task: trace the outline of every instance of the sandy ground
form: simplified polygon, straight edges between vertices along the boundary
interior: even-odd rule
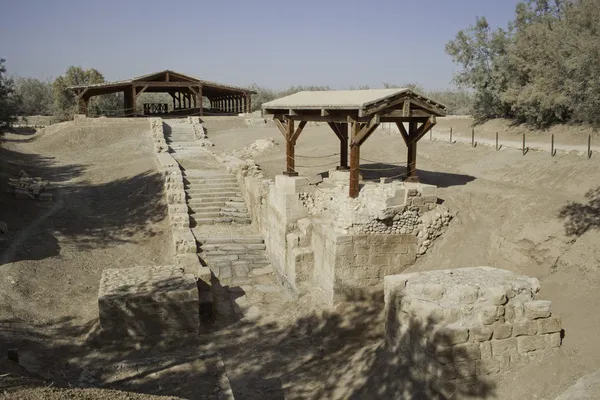
[[[122,343],[105,346],[92,339],[97,311],[95,303],[100,271],[107,265],[122,266],[164,262],[169,256],[164,243],[171,238],[164,220],[164,205],[152,181],[154,156],[144,132],[145,125],[51,127],[35,136],[8,136],[2,148],[4,165],[3,175],[15,173],[24,165],[58,184],[57,200],[48,206],[20,203],[3,194],[0,220],[7,220],[12,235],[3,242],[0,286],[3,344],[18,341],[27,343],[22,361],[55,382],[83,384],[95,365],[118,363],[127,358],[144,356],[170,348],[184,349],[187,356],[212,351],[222,354],[236,399],[379,399],[402,398],[431,398],[424,389],[426,383],[413,375],[410,366],[385,354],[382,349],[382,296],[355,298],[334,310],[321,310],[306,296],[289,305],[286,313],[266,313],[253,319],[219,324],[199,338],[175,340],[171,343]],[[566,335],[559,355],[505,377],[503,381],[479,382],[478,391],[456,388],[464,395],[502,399],[525,398],[551,399],[582,376],[599,368],[600,348],[595,339],[600,333],[600,318],[595,311],[600,304],[596,291],[600,280],[600,156],[589,160],[577,154],[558,154],[552,159],[548,153],[531,151],[526,155],[507,146],[498,152],[491,147],[423,140],[419,145],[417,165],[423,182],[439,185],[439,196],[456,216],[446,233],[411,270],[491,265],[538,277],[542,285],[541,297],[553,301],[553,310],[562,316]],[[281,134],[273,126],[245,128],[242,120],[207,119],[207,125],[213,151],[240,150],[260,138],[273,137],[280,143],[274,150],[253,158],[270,177],[285,169]],[[362,147],[361,162],[366,179],[404,174],[405,147],[399,135],[378,130]],[[325,172],[337,163],[338,140],[327,126],[310,124],[299,138],[297,149],[297,169],[304,174]],[[190,380],[189,364],[174,356],[172,368],[155,371],[154,379],[129,389],[140,393],[171,394],[155,387],[163,379]],[[581,133],[565,132],[565,142],[581,140]],[[192,159],[183,163],[190,168],[203,167]]]

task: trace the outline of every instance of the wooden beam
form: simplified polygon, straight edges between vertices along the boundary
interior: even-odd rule
[[[403,104],[402,115],[404,117],[410,117],[412,116],[410,106],[410,101],[407,99],[406,99]]]
[[[352,141],[352,145],[357,144],[360,146],[377,128],[379,126],[380,120],[376,114],[368,123],[360,125],[360,131],[355,135],[353,135]],[[357,124],[359,123],[354,123]]]
[[[274,119],[275,124],[278,128],[286,140],[287,142],[287,122],[285,126],[282,120],[277,117],[274,117],[273,121]]]
[[[150,87],[185,87],[198,86],[198,82],[170,82],[150,81],[134,81],[133,84],[139,86],[143,86],[147,85]]]
[[[358,197],[359,192],[360,188],[359,186],[360,162],[360,142],[356,140],[360,132],[360,126],[358,122],[352,122],[352,143],[350,146],[350,171],[349,194],[350,198],[354,198]]]
[[[417,130],[415,136],[412,140],[415,142],[417,142],[428,132],[432,129],[435,124],[430,121],[432,120],[428,120],[422,124]]]
[[[168,70],[165,75],[165,81],[168,82],[169,82],[170,78]]]
[[[414,96],[410,98],[410,102],[415,105],[422,108],[427,111],[430,111],[430,114],[435,114],[441,116],[445,116],[446,114],[446,110],[436,105],[426,101],[416,96]]]
[[[203,116],[203,86],[199,84],[198,89],[197,95],[199,106],[199,115],[202,116]]]
[[[326,122],[340,140],[342,139],[342,135],[339,129],[339,127],[338,123],[332,122]]]
[[[147,85],[145,86],[144,86],[137,92],[136,97],[137,97],[145,91],[148,87]]]
[[[283,174],[290,176],[297,176],[298,174],[295,170],[295,143],[293,139],[294,133],[294,120],[288,120],[286,126],[286,170]]]
[[[398,105],[403,104],[407,96],[406,92],[398,95],[388,99],[385,101],[376,103],[366,107],[363,111],[363,115],[373,114],[376,113],[380,113],[387,108],[393,107]]]
[[[396,122],[397,128],[398,126],[399,131],[402,136],[404,140],[407,145],[410,143],[410,138],[408,133],[402,122]]]
[[[416,167],[417,145],[417,141],[414,140],[410,140],[407,146],[407,176],[405,180],[408,182],[420,182],[416,173]],[[409,137],[412,138],[416,137],[417,130],[416,126],[417,122],[412,120],[409,124]]]
[[[132,113],[133,117],[136,117],[136,97],[137,99],[136,89],[135,85],[132,85],[132,91],[131,106],[132,110],[130,110],[130,113]]]
[[[81,92],[80,91],[77,95],[78,98],[82,98],[84,94],[88,91],[88,88],[83,89]]]
[[[295,144],[297,140],[303,129],[307,123],[307,121],[301,121],[298,126],[296,130],[293,134],[291,138],[291,139],[293,142]],[[291,122],[293,126],[293,121],[288,121],[288,125]]]
[[[336,123],[336,125],[340,134],[339,139],[340,137],[340,164],[338,168],[343,170],[348,169],[348,145],[349,141],[348,136],[348,125],[344,123]]]

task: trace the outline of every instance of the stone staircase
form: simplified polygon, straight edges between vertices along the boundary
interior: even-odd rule
[[[188,207],[190,211],[192,222],[198,225],[203,224],[237,223],[244,224],[251,224],[251,219],[234,175],[219,171],[207,170],[186,170],[183,174]]]
[[[202,144],[196,140],[193,126],[185,120],[172,120],[163,122],[163,130],[166,142],[172,153],[180,153],[201,148]]]

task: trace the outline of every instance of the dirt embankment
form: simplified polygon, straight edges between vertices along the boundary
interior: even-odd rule
[[[170,237],[162,192],[162,183],[155,166],[155,159],[146,121],[132,122],[99,119],[53,125],[36,133],[24,131],[5,135],[0,147],[2,167],[0,179],[0,220],[7,223],[10,232],[0,242],[0,318],[5,322],[44,325],[59,320],[85,324],[97,318],[96,297],[100,274],[104,268],[116,268],[148,264],[162,264],[167,260]],[[53,185],[53,201],[48,203],[16,199],[5,191],[7,178],[16,174],[22,169],[32,176],[41,176]]]

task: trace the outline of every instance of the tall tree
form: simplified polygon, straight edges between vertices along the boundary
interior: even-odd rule
[[[16,95],[20,98],[21,102],[19,109],[19,114],[24,116],[39,115],[52,115],[53,107],[53,99],[52,84],[48,81],[44,81],[34,78],[24,78],[20,77],[15,79],[15,89]]]
[[[15,93],[13,80],[6,76],[6,69],[4,65],[5,61],[4,59],[0,59],[0,128],[6,125],[9,125],[15,121],[19,106],[19,99]]]

